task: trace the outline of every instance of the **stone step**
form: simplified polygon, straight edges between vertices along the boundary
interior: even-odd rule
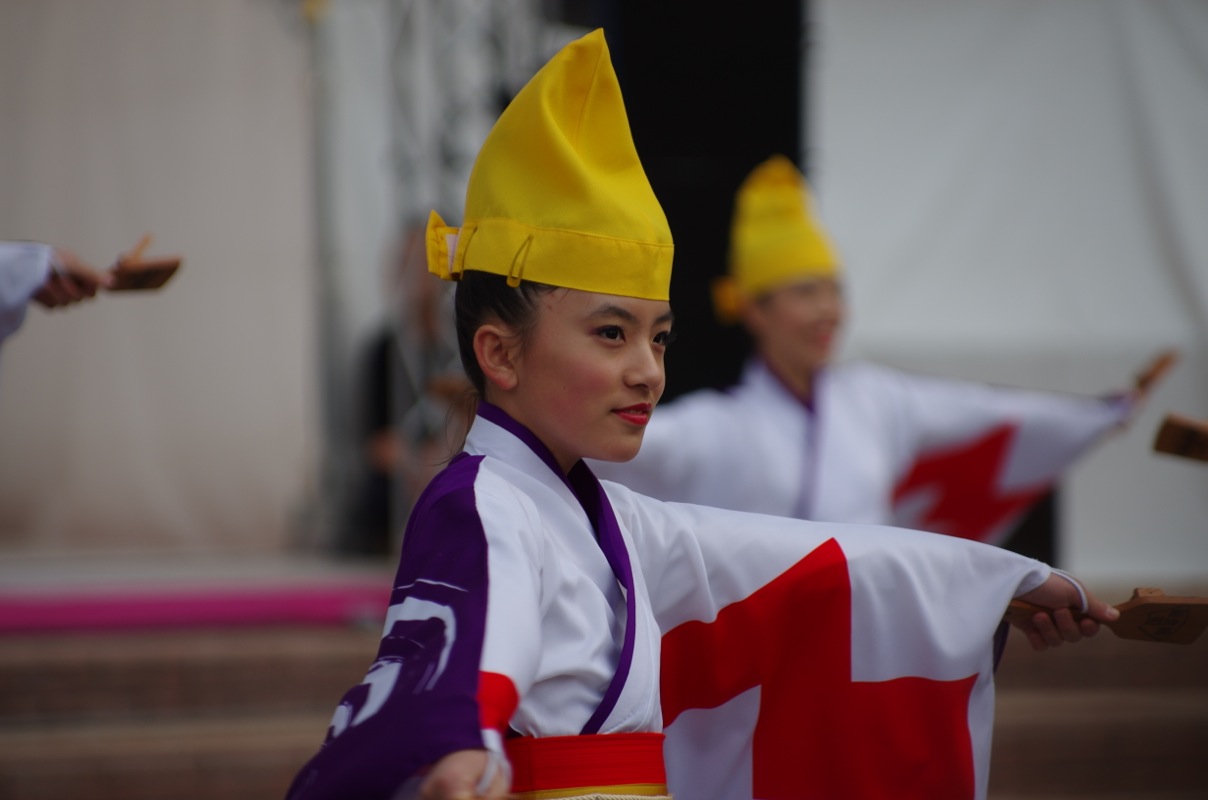
[[[1033,798],[1047,795],[1074,798],[1102,797],[1104,792],[1150,797],[1208,796],[1208,689],[1175,688],[1134,690],[1107,689],[1007,690],[998,692],[990,784],[996,800],[1015,795]]]
[[[288,627],[278,626],[92,633],[11,635],[0,638],[0,724],[174,717],[227,713],[331,712],[345,690],[359,682],[374,657],[380,633],[377,629],[332,626]]]
[[[141,721],[78,722],[68,725],[10,725],[0,728],[0,797],[16,800],[154,800],[260,800],[283,797],[294,775],[317,749],[327,729],[331,713]]]

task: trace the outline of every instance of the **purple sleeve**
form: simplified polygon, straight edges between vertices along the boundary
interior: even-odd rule
[[[483,747],[478,699],[479,670],[485,626],[488,583],[486,537],[475,507],[473,484],[480,458],[460,455],[422,494],[408,523],[384,634],[377,657],[363,682],[346,693],[336,711],[323,746],[294,779],[287,800],[317,800],[321,798],[392,798],[403,783],[450,752]]]

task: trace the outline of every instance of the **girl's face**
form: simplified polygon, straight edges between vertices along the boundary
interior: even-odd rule
[[[843,321],[845,310],[841,284],[835,278],[818,278],[778,287],[748,307],[746,322],[761,354],[781,374],[807,378],[831,360],[838,331]]]
[[[664,353],[670,338],[672,315],[668,302],[561,289],[539,295],[536,323],[523,341],[513,345],[514,386],[492,393],[492,400],[530,430],[549,448],[565,472],[582,458],[624,462],[636,456],[649,418],[664,389]]]

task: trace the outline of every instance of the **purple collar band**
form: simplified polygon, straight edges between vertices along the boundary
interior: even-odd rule
[[[527,445],[568,486],[587,514],[603,553],[625,593],[627,615],[623,646],[614,676],[598,707],[582,730],[582,734],[596,734],[615,706],[627,680],[634,655],[636,612],[632,569],[628,552],[614,512],[600,483],[585,463],[580,459],[566,476],[550,451],[532,432],[501,409],[485,401],[480,401],[477,411],[478,415],[510,432]]]

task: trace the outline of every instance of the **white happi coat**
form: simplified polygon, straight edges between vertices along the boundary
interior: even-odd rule
[[[25,316],[26,304],[45,281],[49,270],[52,248],[48,245],[33,242],[11,241],[0,241],[0,343],[19,328]]]
[[[748,800],[758,796],[807,797],[839,787],[844,798],[876,797],[900,780],[899,772],[859,769],[870,752],[906,752],[914,786],[932,798],[958,774],[956,798],[985,796],[993,707],[992,636],[1010,599],[1039,585],[1050,574],[1047,565],[979,543],[883,527],[827,524],[658,501],[617,484],[597,481],[582,462],[565,478],[535,436],[485,403],[468,434],[466,449],[429,486],[411,514],[378,660],[338,707],[327,742],[295,780],[290,799],[393,797],[398,786],[447,753],[466,748],[498,748],[506,729],[535,737],[581,734],[620,673],[624,684],[594,732],[660,731],[666,718],[668,782],[673,794],[694,800]],[[946,700],[862,701],[862,697],[913,695],[918,687],[939,689]],[[610,529],[624,551],[621,560],[603,555]],[[629,572],[630,590],[620,591],[621,572]]]
[[[915,375],[867,363],[838,364],[820,372],[814,385],[814,403],[808,408],[758,359],[747,364],[740,383],[726,392],[701,389],[655,409],[637,457],[628,463],[589,462],[598,476],[624,483],[656,498],[816,520],[899,525],[997,542],[1032,500],[1040,496],[1089,445],[1128,417],[1129,403],[1122,398],[1105,399],[1004,388],[977,383]],[[964,498],[963,509],[942,505],[953,497]],[[983,466],[987,480],[976,484]]]

